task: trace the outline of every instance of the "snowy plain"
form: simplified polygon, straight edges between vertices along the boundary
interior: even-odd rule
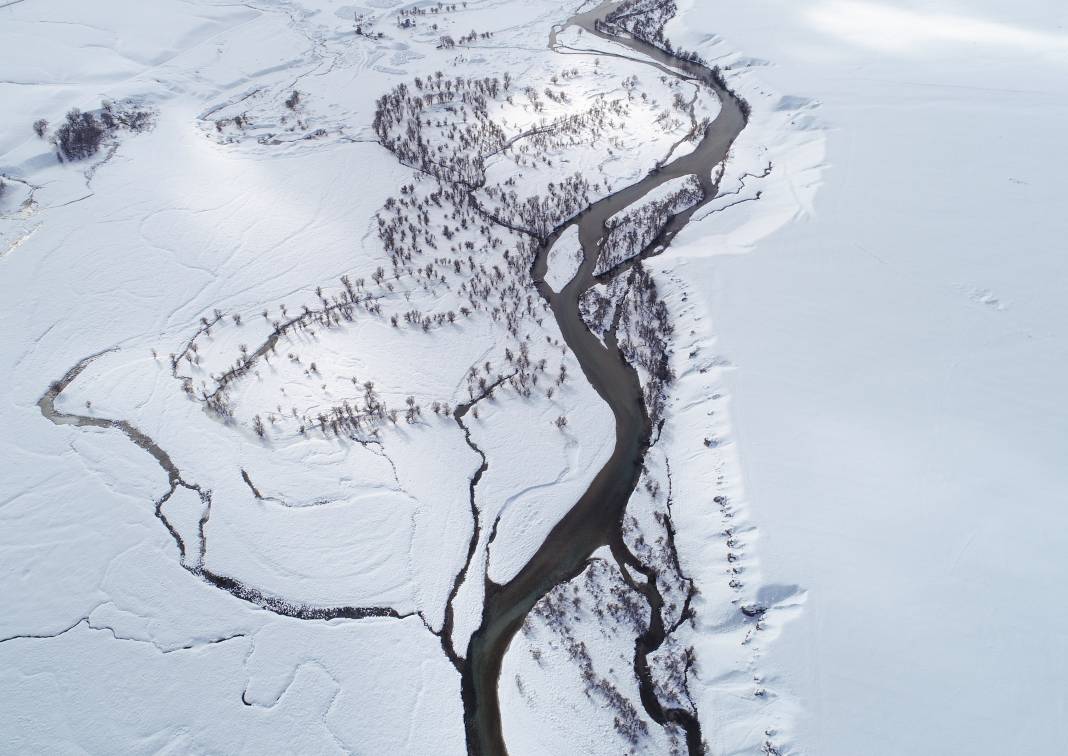
[[[1039,2],[782,2],[763,0],[742,4],[687,3],[670,33],[688,47],[722,40],[753,58],[766,85],[813,99],[827,130],[827,168],[810,212],[743,255],[705,256],[715,223],[691,225],[674,250],[688,259],[678,269],[710,302],[720,351],[735,366],[726,374],[737,449],[760,532],[761,572],[769,582],[800,584],[808,591],[804,611],[765,655],[802,704],[795,748],[810,754],[999,754],[1065,750],[1065,610],[1057,598],[1068,574],[1065,550],[1068,420],[1061,394],[1068,361],[1064,195],[1067,164],[1062,142],[1068,122],[1068,16],[1062,4]]]
[[[464,301],[441,276],[384,277],[376,211],[407,181],[421,198],[433,188],[377,145],[370,127],[378,95],[434,65],[481,73],[487,55],[540,81],[556,73],[592,87],[593,103],[618,92],[640,63],[599,71],[592,55],[562,67],[546,45],[551,25],[567,16],[555,3],[524,5],[524,26],[500,26],[500,8],[488,3],[439,22],[459,37],[468,23],[486,26],[514,43],[458,53],[436,47],[437,34],[394,29],[398,14],[337,4],[239,6],[173,4],[146,18],[143,6],[113,4],[95,14],[73,3],[4,6],[6,46],[22,54],[3,86],[19,107],[5,110],[3,168],[6,416],[15,432],[4,438],[5,594],[26,608],[4,618],[5,690],[18,704],[4,709],[3,732],[15,750],[105,750],[110,742],[135,751],[272,750],[459,753],[464,749],[458,677],[435,634],[462,649],[481,612],[481,575],[515,572],[610,452],[611,417],[586,384],[575,378],[524,403],[504,385],[467,419],[472,441],[497,450],[475,501],[468,502],[468,483],[480,461],[446,408],[473,399],[474,377],[513,352],[525,361],[516,371],[579,369],[529,303],[530,346],[511,342],[496,310],[442,320]],[[102,99],[141,106],[152,114],[153,129],[122,136],[88,161],[57,162],[53,147],[27,127],[39,117],[56,123],[70,106],[92,111]],[[576,160],[614,184],[630,181],[689,128],[680,120],[658,138],[641,133],[608,134]],[[408,396],[422,414],[371,430],[356,443],[331,435],[319,415],[365,400],[403,410]],[[285,331],[278,350],[259,349],[291,314],[337,304],[352,278],[361,292],[363,317]],[[251,349],[257,362],[228,384],[225,416],[203,411],[233,363]],[[169,686],[154,698],[125,679],[147,654]],[[499,156],[492,169],[523,180],[524,191],[557,177],[523,158],[520,172]],[[508,115],[517,133],[540,108],[508,100]],[[389,35],[354,34],[353,14],[389,29]],[[599,161],[607,142],[635,152],[633,160]],[[41,396],[66,373],[74,377],[43,407]],[[484,526],[468,555],[474,503]],[[31,295],[32,281],[49,281],[50,296]],[[647,132],[659,110],[642,98]],[[68,419],[80,415],[105,427],[72,427]],[[524,428],[528,447],[511,445],[515,427]],[[65,670],[70,673],[55,686],[36,682]],[[126,715],[135,701],[150,710],[133,720]],[[304,721],[300,741],[279,736]],[[130,444],[130,427],[153,443]],[[553,423],[563,412],[573,421],[565,431]],[[192,708],[173,709],[176,696],[195,702]],[[536,48],[513,46],[537,33]],[[57,711],[65,726],[35,712]],[[461,581],[465,555],[474,579]],[[299,91],[299,108],[284,102]]]
[[[0,587],[12,610],[0,620],[1,751],[25,752],[165,752],[464,753],[460,680],[439,643],[451,597],[453,647],[462,649],[479,622],[483,575],[501,582],[516,574],[611,452],[612,416],[584,381],[571,379],[551,397],[525,401],[505,385],[464,421],[489,463],[474,499],[483,527],[473,549],[467,485],[480,460],[452,419],[428,407],[471,400],[469,370],[491,360],[497,373],[511,337],[485,312],[432,328],[392,328],[385,317],[291,334],[272,365],[233,384],[234,425],[224,425],[183,394],[167,354],[180,352],[216,308],[226,313],[184,367],[201,388],[269,334],[271,320],[339,295],[341,276],[372,278],[382,262],[374,217],[402,184],[429,189],[373,140],[374,98],[434,68],[478,76],[511,68],[542,84],[573,68],[585,100],[624,94],[633,75],[655,102],[669,103],[675,89],[634,62],[546,49],[550,29],[575,9],[558,3],[471,2],[439,22],[453,35],[488,29],[494,37],[455,51],[437,49],[437,31],[397,29],[398,4],[113,2],[22,1],[0,7],[5,108],[0,115],[0,290],[3,294]],[[1059,397],[1067,366],[1062,134],[1068,122],[1068,18],[1047,3],[759,0],[744,5],[681,0],[669,37],[717,64],[754,111],[723,170],[721,195],[649,266],[676,329],[667,422],[647,461],[647,479],[628,510],[650,542],[662,537],[655,484],[669,491],[679,561],[700,592],[678,638],[700,661],[688,688],[712,753],[1010,753],[1065,748],[1065,612],[1055,600],[1063,583],[1068,418]],[[604,590],[625,591],[610,569],[572,586],[586,608],[560,637],[534,622],[505,656],[503,728],[514,753],[626,752],[606,699],[593,698],[564,647],[572,632],[589,643],[593,667],[640,709],[627,665],[639,627],[590,624]],[[612,188],[639,178],[686,133],[685,118],[657,134],[654,110],[635,107],[622,133],[571,149],[490,162],[493,181],[516,175],[523,193],[559,180],[561,160]],[[124,137],[101,165],[60,164],[29,124],[105,99],[138,101],[155,112],[152,131]],[[56,400],[57,411],[132,420],[213,496],[208,522],[198,493],[179,487],[163,511],[188,544],[201,532],[208,549],[181,554],[152,508],[169,485],[161,466],[114,429],[49,425],[37,400],[79,360],[105,351]],[[423,418],[382,428],[373,442],[347,444],[297,431],[302,419],[365,396],[364,380],[394,409],[415,397]],[[266,610],[197,578],[201,566],[303,607],[386,606],[403,616],[309,621]],[[456,285],[427,278],[375,290],[389,313],[457,307]],[[532,352],[580,374],[551,321],[529,316]],[[544,111],[498,102],[515,133],[572,109],[553,100]],[[575,238],[552,248],[548,283],[558,291],[574,276]],[[650,721],[637,753],[669,752],[678,745]],[[383,41],[352,34],[354,13],[387,34]],[[568,30],[560,43],[612,52]],[[303,102],[291,113],[282,102],[297,89]],[[251,429],[270,415],[266,442]],[[738,608],[761,606],[755,622]]]

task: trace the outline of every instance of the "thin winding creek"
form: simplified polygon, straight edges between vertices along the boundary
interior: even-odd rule
[[[622,525],[626,505],[636,486],[653,429],[644,404],[638,373],[623,357],[611,331],[603,343],[585,324],[579,312],[579,297],[594,284],[607,281],[627,271],[637,258],[594,276],[606,221],[669,180],[695,174],[703,191],[703,200],[672,218],[665,229],[638,257],[647,256],[666,247],[697,210],[715,198],[719,187],[712,170],[722,162],[747,120],[742,101],[720,84],[710,68],[674,56],[638,39],[603,33],[596,24],[611,12],[614,2],[575,15],[553,30],[549,46],[555,50],[557,32],[573,24],[588,34],[626,47],[656,68],[710,86],[719,97],[722,108],[692,152],[676,158],[638,182],[600,200],[556,229],[538,253],[531,272],[539,293],[547,301],[568,347],[573,351],[587,379],[614,414],[616,439],[613,453],[576,504],[551,531],[537,552],[516,576],[504,585],[486,579],[486,597],[481,625],[473,635],[467,651],[462,684],[469,753],[479,756],[506,754],[500,714],[498,686],[503,659],[510,642],[535,604],[557,585],[579,575],[596,549],[609,546],[625,577],[650,602],[650,628],[637,641],[635,665],[643,705],[650,717],[660,725],[670,722],[684,728],[690,755],[703,752],[700,724],[690,711],[663,708],[656,698],[645,657],[663,643],[666,634],[661,613],[663,601],[656,586],[655,573],[630,553],[623,540]],[[560,235],[572,225],[577,227],[584,258],[573,280],[557,294],[546,283],[548,253]],[[627,571],[640,572],[646,582],[635,581]]]

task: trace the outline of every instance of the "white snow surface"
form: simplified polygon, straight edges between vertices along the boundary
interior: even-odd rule
[[[707,302],[717,336],[715,350],[729,365],[722,394],[730,399],[733,431],[726,440],[741,460],[751,520],[759,527],[760,575],[771,585],[803,585],[806,605],[760,662],[800,704],[797,726],[784,751],[815,754],[1024,753],[1068,748],[1063,708],[1065,608],[1054,598],[1068,575],[1062,534],[1066,525],[1068,418],[1060,390],[1067,363],[1064,239],[1068,229],[1061,207],[1068,160],[1061,144],[1068,117],[1068,38],[1063,7],[1041,2],[1000,3],[976,0],[947,4],[925,0],[708,3],[685,1],[667,32],[674,42],[732,67],[730,77],[808,99],[794,123],[826,127],[827,172],[805,215],[737,257],[770,210],[761,199],[687,228],[670,253],[689,288]],[[679,531],[691,549],[704,549],[703,534],[680,520]],[[805,102],[771,95],[752,102],[796,108]],[[790,168],[791,187],[808,181]]]
[[[578,226],[569,226],[549,251],[547,262],[547,272],[544,279],[554,291],[559,292],[572,280],[579,269],[583,258],[583,254],[579,241]]]
[[[457,316],[473,270],[502,265],[500,252],[468,229],[470,268],[393,275],[377,231],[387,197],[424,198],[435,186],[375,143],[375,98],[436,68],[454,76],[512,75],[570,97],[494,101],[515,144],[488,160],[487,176],[526,197],[577,171],[592,182],[591,199],[639,179],[668,154],[690,149],[688,120],[669,106],[676,92],[695,93],[571,29],[548,51],[549,29],[574,9],[544,0],[471,2],[400,29],[392,2],[360,7],[324,0],[248,3],[24,0],[0,5],[0,170],[7,189],[0,198],[0,381],[0,590],[9,608],[0,619],[0,729],[11,752],[465,753],[460,680],[439,639],[452,595],[452,646],[462,654],[480,619],[485,581],[514,577],[612,453],[613,422],[537,300],[512,332],[487,308]],[[680,3],[666,35],[718,65],[753,113],[722,169],[720,193],[662,255],[646,262],[675,326],[668,405],[642,481],[627,513],[650,543],[670,513],[682,573],[700,589],[670,648],[693,647],[697,663],[685,686],[712,753],[1013,753],[1066,750],[1064,611],[1056,599],[1068,573],[1064,546],[1068,420],[1060,390],[1068,370],[1064,193],[1068,40],[1062,11],[1040,1],[829,0]],[[500,687],[505,733],[513,753],[667,753],[679,741],[643,715],[632,670],[634,628],[593,620],[597,596],[619,584],[611,554],[598,552],[599,586],[576,577],[575,637],[587,643],[594,668],[634,706],[649,733],[623,741],[606,698],[591,696],[561,640],[533,620],[508,650]],[[143,133],[121,132],[90,160],[61,163],[29,126],[106,100],[144,107],[155,124]],[[290,330],[226,390],[232,420],[208,414],[200,397],[281,321],[342,297],[344,275],[369,297],[350,320]],[[49,385],[90,355],[98,355],[56,400],[57,411],[128,422],[155,441],[196,490],[175,485],[155,459],[116,429],[49,424],[37,404]],[[306,610],[367,606],[397,615],[309,621],[269,611],[202,580],[204,569]],[[530,134],[594,106],[607,114],[603,132],[586,142],[528,150]],[[400,416],[346,437],[316,417],[367,401],[366,386]],[[479,532],[474,544],[469,483],[482,460],[448,411],[504,377],[462,420],[488,464],[475,493]],[[565,237],[550,254],[548,284],[557,291],[575,275],[577,239]],[[527,393],[507,378],[524,343],[539,382]],[[437,38],[474,29],[494,35],[444,51]],[[713,118],[719,103],[698,90],[695,109]],[[504,248],[516,249],[520,235],[494,230]],[[371,36],[354,35],[354,13]],[[432,225],[455,223],[435,209]]]

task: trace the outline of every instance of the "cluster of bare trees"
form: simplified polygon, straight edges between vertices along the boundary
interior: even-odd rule
[[[597,28],[611,34],[624,33],[654,46],[681,59],[693,62],[702,62],[701,58],[695,53],[675,48],[664,32],[665,24],[675,16],[678,9],[674,0],[626,0],[607,15],[604,21],[597,23]]]
[[[459,40],[459,44],[463,45],[472,43],[478,40],[485,40],[493,37],[493,32],[478,32],[472,29],[468,34],[460,37]]]
[[[668,635],[661,647],[650,660],[656,671],[651,677],[657,700],[665,707],[683,709],[696,714],[696,707],[689,692],[689,681],[697,666],[696,650],[691,646],[682,644],[674,635]]]
[[[412,395],[407,396],[403,410],[388,407],[386,401],[376,392],[373,381],[364,381],[361,385],[355,376],[351,382],[363,390],[362,405],[359,400],[351,402],[347,399],[312,417],[306,414],[301,415],[295,407],[291,411],[292,417],[299,422],[298,434],[304,436],[317,427],[324,437],[346,437],[366,444],[378,437],[380,427],[387,422],[396,424],[403,419],[407,424],[416,424],[422,419],[422,407]],[[262,439],[265,435],[265,428],[259,414],[253,418],[253,429]],[[432,408],[435,414],[450,412],[448,405],[435,401]],[[282,412],[279,405],[277,415],[269,412],[268,419],[272,425],[280,419]]]
[[[485,310],[494,321],[502,322],[512,336],[519,338],[522,322],[530,318],[540,323],[547,305],[531,291],[529,271],[537,245],[534,240],[520,237],[514,240],[515,247],[506,247],[496,226],[482,214],[465,190],[439,182],[428,191],[414,184],[403,186],[399,198],[389,198],[377,216],[378,235],[391,261],[393,276],[383,285],[391,293],[394,289],[393,282],[406,277],[430,292],[439,286],[451,288],[453,279],[461,280],[455,292],[468,302],[458,308],[459,315],[466,318],[476,310]],[[457,310],[430,315],[414,310],[390,316],[394,326],[402,321],[425,330],[458,320]],[[501,249],[496,263],[488,263],[482,253]],[[387,276],[381,267],[372,278],[381,285]],[[441,253],[425,263],[426,253],[432,250]]]
[[[665,197],[645,202],[609,219],[606,224],[607,234],[601,246],[595,275],[601,275],[623,262],[647,250],[663,230],[674,215],[700,202],[704,197],[704,192],[696,176],[690,176],[679,189]]]
[[[367,17],[358,12],[354,12],[354,31],[357,36],[363,36],[372,39],[380,38],[383,36],[380,32],[376,34],[373,30],[373,26],[376,20],[373,16]]]
[[[334,437],[347,436],[363,443],[379,435],[379,427],[388,421],[396,425],[402,417],[407,424],[416,424],[422,416],[422,408],[413,396],[406,397],[403,415],[398,410],[387,407],[386,403],[375,391],[373,381],[365,381],[362,385],[364,392],[362,406],[352,404],[347,399],[323,412],[317,413],[314,423],[325,437],[332,433]],[[304,416],[298,431],[301,435],[305,435],[313,424],[309,420],[308,416]],[[440,407],[439,403],[435,402],[436,407]]]
[[[501,209],[496,213],[514,218],[514,222],[538,237],[545,237],[563,221],[573,216],[590,204],[591,189],[599,188],[599,184],[593,185],[579,172],[575,172],[558,183],[549,182],[547,195],[533,195],[520,200],[514,190],[507,191],[499,190],[495,192],[487,189],[487,195],[496,200]]]
[[[580,628],[595,619],[602,635],[629,645],[629,638],[643,638],[650,628],[649,603],[617,566],[603,559],[591,558],[581,578],[557,586],[537,603],[522,627],[535,661],[542,667],[546,664],[545,650],[550,648],[565,652],[569,663],[579,669],[587,696],[599,698],[613,713],[614,728],[633,747],[639,745],[648,732],[646,720],[613,681],[599,673],[594,657],[580,635]],[[690,603],[697,590],[682,571],[674,545],[674,530],[670,518],[671,496],[670,469],[665,492],[647,468],[641,472],[645,490],[651,496],[657,534],[648,541],[636,517],[627,513],[621,526],[625,545],[642,566],[639,571],[654,582],[665,603],[659,612],[664,634],[658,646],[648,651],[648,672],[659,706],[683,711],[696,712],[688,684],[697,667],[695,650],[676,639],[674,632],[691,617]],[[680,729],[668,725],[671,753],[686,753]],[[638,668],[636,645],[635,676]]]
[[[136,133],[147,130],[152,124],[152,115],[150,111],[131,106],[117,106],[109,101],[102,101],[100,110],[83,112],[76,108],[69,111],[64,121],[57,127],[50,140],[57,150],[59,160],[81,160],[96,154],[105,141],[123,129]],[[33,123],[34,132],[42,138],[47,134],[48,122],[44,118]]]
[[[478,78],[448,77],[438,70],[434,75],[415,79],[412,87],[402,83],[377,100],[373,127],[381,143],[405,164],[445,181],[475,187],[483,182],[483,155],[493,154],[504,146],[506,140],[503,130],[488,116],[488,103],[501,90],[502,84],[498,78]],[[432,142],[423,131],[438,128],[440,138]]]
[[[378,236],[392,264],[394,278],[405,272],[414,276],[418,271],[413,266],[415,259],[448,243],[448,250],[454,257],[435,257],[434,263],[439,269],[436,277],[441,278],[450,267],[459,275],[464,261],[477,246],[495,249],[503,243],[490,224],[472,204],[469,193],[464,188],[440,182],[430,191],[417,191],[414,184],[402,187],[400,199],[389,197],[376,216]],[[459,234],[470,230],[477,231],[478,239],[456,239]],[[420,261],[419,266],[429,278],[424,264]]]
[[[613,141],[615,133],[624,126],[631,113],[631,98],[609,97],[599,93],[586,108],[580,111],[566,113],[550,121],[543,119],[534,127],[522,134],[523,140],[511,153],[518,165],[538,166],[543,164],[550,167],[552,163],[545,153],[602,139]],[[532,87],[525,87],[521,94],[526,99],[525,106],[540,114],[545,108],[541,95],[558,104],[570,104],[570,97],[564,88],[554,91],[547,86],[540,93]],[[515,104],[513,95],[508,102]],[[509,147],[518,140],[513,139]]]
[[[341,276],[341,290],[331,296],[317,287],[318,307],[303,306],[295,315],[280,305],[281,319],[272,320],[268,310],[261,313],[273,326],[266,339],[254,351],[242,344],[233,363],[221,373],[208,375],[196,390],[193,376],[178,373],[183,363],[194,369],[202,363],[197,340],[232,321],[239,328],[243,322],[239,314],[228,317],[219,309],[201,319],[201,326],[180,354],[170,355],[171,368],[188,395],[203,402],[208,410],[228,422],[234,417],[229,393],[235,383],[254,371],[259,360],[269,362],[277,354],[280,340],[301,330],[314,336],[314,328],[332,329],[355,320],[360,310],[374,316],[382,316],[382,305],[392,297],[399,299],[400,293],[394,293],[394,283],[381,267],[371,275],[371,283],[378,291],[369,290],[366,279]],[[468,376],[471,397],[487,393],[489,381],[507,382],[520,396],[530,397],[549,367],[547,358],[531,359],[529,341],[519,333],[525,319],[540,318],[545,304],[528,289],[515,282],[520,275],[529,277],[530,258],[536,243],[521,239],[522,253],[504,251],[505,266],[477,263],[472,255],[449,270],[461,271],[467,276],[458,293],[470,295],[473,308],[486,310],[492,319],[501,321],[516,339],[515,345],[504,348],[505,373],[495,371],[488,360],[483,371],[472,368]],[[363,407],[345,401],[314,417],[299,414],[294,407],[291,416],[300,423],[301,435],[316,427],[326,435],[366,438],[377,435],[377,429],[384,421],[416,423],[422,415],[422,409],[412,396],[403,411],[392,410],[374,392],[372,382],[364,382]],[[399,327],[402,321],[424,332],[472,315],[473,310],[462,306],[458,310],[427,314],[416,308],[389,316],[393,325]],[[445,281],[445,258],[414,269],[409,275],[416,280]],[[556,378],[543,378],[549,395],[568,378],[563,363]],[[254,431],[263,438],[267,428],[259,414],[252,419]],[[320,373],[314,361],[303,369],[309,381]],[[432,406],[435,414],[449,414],[449,405],[435,401]],[[304,366],[299,354],[289,351],[284,357],[291,363]],[[284,415],[280,406],[277,413],[266,413],[271,426]],[[414,187],[402,187],[402,196],[412,195]],[[493,291],[497,293],[496,303],[487,304]]]
[[[439,39],[437,46],[438,49],[450,49],[460,45],[467,45],[479,40],[489,39],[493,36],[493,32],[478,32],[473,30],[466,35],[461,36],[458,41],[450,35],[442,35]],[[433,28],[437,29],[436,23]]]
[[[432,6],[425,6],[405,8],[398,10],[398,17],[401,18],[432,15],[437,15],[443,12],[455,12],[459,7],[467,8],[467,1],[460,4],[444,4],[440,2]]]
[[[66,121],[58,127],[53,137],[53,142],[57,147],[61,159],[74,160],[83,159],[91,156],[97,152],[107,132],[99,119],[92,113],[73,109],[67,113]]]
[[[184,389],[226,420],[233,416],[227,394],[229,386],[276,353],[278,340],[293,331],[334,327],[353,320],[358,310],[381,316],[383,303],[407,299],[418,287],[437,297],[441,287],[467,300],[465,305],[433,314],[411,306],[388,314],[389,322],[426,332],[451,325],[481,310],[515,339],[505,350],[506,370],[470,376],[472,394],[492,380],[506,380],[519,395],[529,398],[540,384],[548,396],[567,379],[564,365],[556,378],[546,376],[548,360],[530,358],[528,323],[540,325],[549,305],[531,287],[530,267],[544,239],[564,220],[583,210],[600,187],[576,173],[549,184],[544,195],[519,197],[513,177],[487,187],[483,161],[504,150],[520,164],[529,152],[532,165],[549,160],[544,153],[608,133],[624,124],[629,111],[626,98],[598,98],[589,108],[540,125],[510,139],[491,115],[490,104],[517,96],[510,76],[477,78],[449,77],[439,71],[398,86],[378,100],[373,126],[382,144],[421,175],[386,201],[376,217],[377,230],[392,271],[380,267],[370,278],[377,291],[368,291],[366,281],[342,278],[343,291],[329,298],[319,288],[317,305],[290,316],[283,307],[266,340],[252,352],[243,347],[233,364],[196,390],[191,376],[182,376]],[[653,378],[647,387],[653,408],[671,371],[667,365],[667,313],[656,307],[652,279],[638,271],[627,280],[637,287],[631,307],[636,323],[628,348]],[[360,410],[342,403],[317,418],[304,417],[302,431],[315,426],[338,435],[358,431],[381,419],[398,417],[381,402]],[[656,234],[664,217],[688,196],[684,191],[611,228],[610,252],[642,243],[643,234]],[[184,352],[171,360],[177,377],[178,362],[201,363],[194,338]],[[557,87],[578,75],[576,68],[552,77]],[[522,93],[531,108],[540,102],[538,93],[529,87]],[[545,88],[549,100],[561,101],[567,94]],[[404,417],[412,423],[420,413],[410,405]],[[294,91],[286,104],[296,109],[301,97]],[[222,319],[218,312],[214,321],[202,323],[206,333]],[[305,370],[309,378],[317,372],[313,364]],[[288,359],[299,364],[299,356],[290,354]]]
[[[230,118],[222,118],[215,121],[215,125],[216,131],[221,132],[231,124],[240,130],[245,129],[251,123],[246,113],[239,113]]]
[[[647,410],[654,425],[658,424],[663,415],[668,389],[675,376],[670,364],[670,343],[674,330],[666,305],[659,297],[654,279],[638,261],[631,268],[627,276],[618,275],[610,278],[607,285],[592,287],[583,293],[579,303],[581,316],[591,330],[603,337],[611,333],[616,335],[622,355],[631,364],[644,370],[643,394]]]
[[[653,568],[657,577],[657,586],[664,600],[663,615],[666,625],[684,621],[690,617],[690,602],[696,591],[691,581],[683,575],[674,547],[670,521],[666,513],[658,508],[653,512],[659,531],[651,541],[647,538],[633,515],[625,516],[622,527],[624,539],[632,553],[645,565]],[[653,480],[643,471],[647,483]],[[657,508],[659,503],[654,496],[653,506]]]
[[[366,290],[364,278],[353,281],[347,276],[341,276],[342,290],[327,298],[321,287],[316,290],[320,305],[313,309],[305,304],[298,313],[291,315],[284,304],[280,306],[281,319],[270,320],[270,313],[266,310],[261,314],[272,323],[272,331],[256,350],[250,352],[243,343],[239,348],[239,354],[231,365],[221,373],[209,375],[208,380],[202,379],[199,391],[195,388],[193,376],[179,373],[180,366],[185,362],[192,369],[201,365],[198,343],[200,337],[210,335],[212,329],[226,324],[225,315],[216,308],[212,318],[202,317],[200,327],[180,353],[170,355],[171,369],[186,393],[203,401],[208,409],[226,420],[233,415],[228,396],[229,387],[252,370],[260,359],[268,361],[276,354],[279,339],[296,331],[306,331],[315,327],[334,328],[345,322],[354,322],[358,309],[376,315],[381,313],[380,297]],[[242,321],[239,314],[234,314],[232,320],[235,327],[241,327]],[[300,357],[290,352],[287,356],[291,362],[300,363]],[[308,373],[316,372],[314,363],[310,364]]]
[[[469,400],[474,401],[479,397],[488,396],[493,387],[502,384],[510,386],[517,395],[526,398],[531,397],[539,382],[539,375],[545,383],[550,384],[546,390],[547,397],[551,398],[556,388],[562,385],[567,379],[566,367],[563,362],[555,379],[548,378],[548,359],[543,357],[534,362],[530,355],[529,341],[520,340],[517,348],[508,347],[504,349],[505,372],[495,370],[492,361],[486,361],[481,365],[472,366],[468,371],[466,377]]]
[[[618,321],[617,314],[617,308],[626,294],[628,280],[626,276],[616,276],[610,278],[607,284],[592,286],[581,295],[579,301],[579,312],[585,323],[593,332],[603,338],[610,332],[614,332]]]
[[[511,177],[500,185],[485,186],[484,158],[513,147],[516,140],[506,140],[503,128],[489,117],[489,104],[498,98],[510,96],[511,77],[477,79],[449,78],[439,73],[399,86],[379,100],[374,126],[383,144],[402,160],[437,181],[428,192],[424,186],[406,185],[398,198],[390,198],[378,216],[378,234],[398,276],[407,273],[447,287],[451,276],[460,276],[459,295],[466,297],[472,310],[484,309],[494,321],[502,322],[512,336],[519,338],[523,321],[533,319],[540,325],[547,304],[533,293],[529,274],[539,237],[547,236],[563,218],[570,217],[588,204],[590,191],[599,189],[577,173],[548,185],[548,195],[519,197]],[[524,135],[533,142],[522,149],[555,147],[547,142],[549,132],[573,138],[596,122],[595,115],[613,112],[611,103],[600,103],[590,115],[571,116]],[[521,393],[528,393],[537,376],[520,370],[514,379]],[[491,265],[476,259],[479,249],[501,249],[499,263]],[[500,227],[524,233],[507,248],[501,238]],[[431,265],[415,261],[430,249],[438,253]],[[490,210],[482,205],[486,199],[493,205]],[[481,188],[483,200],[474,194]]]
[[[552,166],[552,151],[602,138],[623,125],[631,113],[625,98],[597,97],[587,109],[539,124],[509,139],[502,126],[491,117],[490,105],[501,98],[513,103],[512,79],[447,77],[439,71],[431,76],[415,78],[411,87],[402,83],[378,100],[373,125],[381,143],[404,163],[442,182],[439,193],[472,192],[478,189],[498,207],[492,210],[480,209],[483,216],[538,236],[545,236],[562,221],[588,205],[591,193],[601,189],[577,172],[549,185],[544,196],[518,196],[512,177],[497,185],[485,185],[485,161],[491,156],[506,152],[518,166]],[[544,106],[539,93],[531,86],[521,91],[527,106],[537,112]],[[556,102],[566,101],[567,93],[546,88],[547,97]],[[425,234],[413,228],[408,238],[432,244]],[[573,68],[555,77],[557,82],[575,77]],[[459,197],[444,197],[460,205]]]
[[[519,238],[514,249],[504,249],[497,264],[475,258],[478,252],[500,246],[500,237],[492,237],[488,225],[470,207],[464,194],[442,183],[427,194],[424,183],[401,186],[399,199],[388,200],[379,216],[380,235],[393,260],[393,276],[380,266],[369,279],[341,277],[341,290],[330,296],[318,287],[316,307],[303,306],[299,312],[290,313],[281,305],[281,319],[273,319],[266,309],[262,315],[273,326],[267,338],[253,351],[242,345],[234,362],[225,370],[201,380],[199,390],[195,389],[192,375],[178,375],[179,365],[200,366],[197,339],[232,321],[239,328],[242,322],[239,315],[227,317],[220,311],[202,319],[201,328],[179,355],[171,355],[171,366],[188,394],[203,401],[209,410],[228,421],[234,415],[228,395],[230,386],[254,370],[258,360],[270,361],[277,353],[279,341],[295,332],[334,328],[354,320],[360,311],[381,317],[383,304],[409,297],[413,283],[431,291],[436,286],[450,287],[449,280],[454,277],[462,279],[456,293],[467,298],[471,305],[430,314],[413,307],[387,315],[396,328],[403,323],[424,332],[453,324],[483,309],[492,320],[500,322],[515,339],[515,345],[504,349],[507,382],[520,396],[530,397],[549,366],[546,358],[531,359],[528,337],[521,328],[526,321],[541,323],[547,305],[530,288],[529,268],[538,245],[536,240]],[[379,400],[366,401],[360,410],[343,403],[315,418],[300,417],[294,408],[293,417],[301,422],[301,433],[315,427],[336,436],[372,432],[382,420],[397,420],[398,414]],[[476,248],[470,241],[460,242],[458,237],[448,250],[458,256],[438,256],[427,262],[411,262],[427,248],[427,239],[437,247],[438,235],[418,226],[428,221],[430,208],[457,224],[454,231],[469,238],[476,229],[487,241]],[[487,361],[485,376],[471,377],[472,393],[477,385],[480,395],[490,379],[504,379],[501,373],[494,373]],[[413,422],[422,414],[418,405],[411,405],[402,413],[408,422]],[[567,373],[562,365],[558,378],[545,378],[542,386],[562,385]],[[410,244],[410,236],[420,230],[424,235],[421,244]],[[313,362],[304,370],[309,380],[318,372]],[[291,363],[301,364],[300,355],[290,352],[286,356]],[[435,401],[436,413],[449,407]],[[403,278],[409,283],[397,290],[396,286]],[[273,426],[276,419],[272,412],[266,416]],[[255,429],[266,431],[261,419]]]
[[[653,46],[683,61],[704,67],[719,87],[728,92],[734,97],[744,116],[748,119],[752,107],[745,99],[737,95],[729,85],[719,66],[709,66],[698,53],[675,47],[664,34],[664,26],[675,15],[677,8],[674,0],[628,0],[622,3],[602,21],[597,21],[596,28],[610,34],[624,33]]]
[[[434,7],[419,7],[403,8],[398,11],[397,16],[397,27],[404,29],[413,29],[417,26],[416,17],[430,15],[436,16],[443,11],[452,11],[456,9],[455,5],[444,6],[439,4]],[[455,41],[450,37],[441,37],[438,47],[440,49],[455,46]],[[429,27],[436,32],[438,28],[438,23],[433,23]],[[449,44],[445,44],[445,39],[449,39]]]
[[[629,289],[620,317],[622,332],[620,348],[625,358],[630,364],[642,367],[646,373],[644,396],[647,410],[654,425],[658,424],[663,415],[668,387],[676,377],[670,365],[670,340],[674,330],[666,305],[659,297],[654,279],[639,262],[631,270]]]
[[[578,581],[557,585],[537,603],[522,627],[523,633],[530,639],[532,656],[543,665],[543,654],[534,644],[540,637],[536,626],[541,625],[551,633],[550,644],[565,651],[571,664],[578,668],[588,697],[597,697],[612,712],[614,729],[633,747],[638,745],[648,734],[648,724],[630,699],[619,690],[613,681],[600,674],[585,642],[577,638],[577,629],[588,611],[597,616],[603,631],[618,636],[623,630],[636,635],[646,631],[646,606],[639,595],[625,583],[617,569],[602,559],[590,559],[581,586]],[[603,621],[610,617],[615,624],[606,626]]]
[[[683,573],[674,541],[674,527],[670,517],[671,497],[670,473],[666,492],[648,469],[643,467],[642,476],[645,491],[649,495],[654,520],[655,534],[647,538],[636,517],[628,512],[622,523],[623,538],[632,554],[644,565],[650,568],[663,601],[661,617],[666,632],[662,645],[649,656],[650,674],[658,701],[665,707],[685,709],[697,713],[690,694],[688,681],[697,664],[693,648],[686,647],[676,638],[674,632],[692,617],[691,602],[698,592],[693,582]]]

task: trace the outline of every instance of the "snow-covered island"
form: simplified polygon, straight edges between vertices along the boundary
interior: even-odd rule
[[[719,4],[684,0],[430,2],[21,0],[1,4],[0,291],[3,295],[0,585],[8,608],[0,622],[0,753],[725,754],[1004,753],[1063,748],[1063,610],[1050,599],[1068,569],[1063,543],[1068,427],[1059,388],[1067,360],[1062,195],[1068,37],[1038,0],[1003,9],[975,0],[951,14],[925,1]]]

